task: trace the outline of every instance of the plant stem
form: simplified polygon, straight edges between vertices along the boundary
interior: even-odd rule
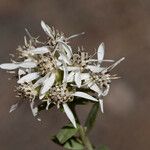
[[[93,150],[93,147],[89,139],[86,134],[86,132],[84,128],[84,126],[83,128],[80,124],[79,127],[79,132],[81,139],[87,150]]]
[[[88,137],[85,129],[81,124],[75,109],[75,107],[72,107],[72,110],[76,119],[76,122],[80,125],[78,126],[79,130],[79,134],[82,141],[87,150],[94,150],[94,149]]]

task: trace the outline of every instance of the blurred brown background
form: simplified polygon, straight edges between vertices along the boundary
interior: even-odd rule
[[[103,41],[106,45],[106,53],[105,58],[118,59],[124,55],[127,59],[113,71],[118,73],[122,78],[113,82],[111,92],[105,99],[105,114],[100,116],[97,121],[95,127],[91,132],[90,137],[95,145],[106,144],[112,150],[150,150],[150,99],[149,84],[150,72],[149,68],[150,62],[150,0],[62,0],[0,0],[0,63],[9,62],[9,53],[15,53],[15,50],[19,44],[23,44],[23,37],[25,34],[24,28],[28,28],[33,35],[45,35],[40,26],[40,21],[43,20],[48,24],[54,26],[68,35],[75,34],[73,33],[87,32],[84,36],[72,41],[73,45],[82,45],[91,52]],[[20,106],[21,107],[11,114],[8,113],[10,106],[17,101],[13,91],[15,83],[15,80],[11,81],[6,80],[9,76],[2,70],[0,73],[0,150],[57,150],[61,149],[60,147],[51,142],[50,138],[68,121],[65,115],[54,109],[50,112],[43,112],[41,116],[43,121],[40,123],[33,118],[30,108],[27,102]],[[84,119],[88,112],[90,105],[82,106],[79,109],[80,116]]]

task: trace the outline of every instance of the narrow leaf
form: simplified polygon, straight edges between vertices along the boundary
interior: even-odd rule
[[[66,149],[73,150],[84,150],[84,145],[82,144],[81,143],[79,140],[73,138],[69,140],[64,144],[64,148]]]
[[[60,143],[61,144],[63,144],[67,141],[72,137],[75,135],[76,135],[76,134],[78,131],[78,129],[73,127],[74,126],[66,126],[62,128],[56,136],[56,137]]]
[[[87,128],[87,132],[89,132],[92,128],[96,119],[98,113],[99,107],[99,103],[97,103],[93,104],[93,107],[91,109],[91,110],[88,115],[87,119],[85,123],[85,125]]]

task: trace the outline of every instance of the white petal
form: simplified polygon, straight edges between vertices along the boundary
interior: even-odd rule
[[[41,25],[46,34],[52,38],[53,39],[54,38],[52,32],[51,28],[46,24],[45,23],[44,21],[41,21]]]
[[[104,53],[105,49],[104,47],[104,43],[101,43],[99,47],[98,46],[97,57],[99,62],[101,62],[102,61],[104,57]]]
[[[43,77],[36,81],[33,86],[35,88],[41,85],[42,83],[43,85],[43,83],[49,75],[49,73],[47,74]]]
[[[40,47],[33,50],[30,50],[31,53],[36,54],[44,54],[49,52],[49,49],[47,47],[43,46],[44,47]]]
[[[101,99],[99,99],[100,108],[102,113],[104,113],[104,111],[103,100]]]
[[[63,107],[65,112],[67,116],[71,122],[74,126],[76,129],[77,127],[76,123],[75,118],[71,110],[65,102],[63,105]]]
[[[9,113],[10,113],[17,109],[18,105],[18,103],[17,103],[13,105],[12,105],[9,111]]]
[[[126,58],[124,57],[120,59],[116,62],[107,68],[106,69],[110,71],[111,70],[114,68]]]
[[[62,44],[59,46],[63,46],[62,47],[65,51],[67,55],[68,58],[70,59],[72,56],[72,51],[71,47],[64,42],[61,41],[58,43]]]
[[[32,113],[34,117],[38,115],[38,108],[36,107],[34,107],[34,102],[33,100],[30,104],[30,108],[31,106]]]
[[[73,82],[74,80],[74,75],[75,73],[73,71],[69,73],[67,77],[67,82]]]
[[[71,66],[67,67],[67,70],[70,71],[79,71],[80,69],[80,67],[72,67]]]
[[[76,93],[72,94],[73,96],[82,97],[82,98],[94,101],[99,101],[97,99],[86,93],[82,92],[74,92]]]
[[[81,76],[80,72],[76,72],[75,75],[75,82],[78,88],[79,87],[80,89],[81,85]]]
[[[3,63],[5,64],[0,64],[0,67],[1,69],[12,70],[19,68],[19,65],[18,64],[10,63]]]
[[[26,61],[21,63],[20,62],[19,67],[26,68],[34,68],[38,65],[34,62],[32,62]]]
[[[53,85],[55,81],[55,73],[52,73],[49,78],[48,78],[44,81],[43,86],[41,89],[40,93],[43,94],[47,92]]]
[[[90,59],[85,62],[98,62],[100,60],[96,59]],[[106,62],[114,62],[114,60],[104,59],[101,61]]]
[[[17,81],[17,83],[21,84],[27,82],[27,83],[32,81],[38,78],[39,77],[39,73],[35,72],[34,73],[30,73],[24,76]]]
[[[81,73],[81,80],[88,80],[90,78],[90,74],[88,73]]]
[[[71,62],[67,55],[61,52],[59,52],[60,54],[59,58],[57,59],[62,60],[69,65],[71,65]]]
[[[64,62],[63,64],[63,72],[64,70],[63,79],[63,83],[67,83],[67,79],[68,73],[67,66]]]
[[[94,91],[98,93],[99,95],[99,97],[102,93],[102,92],[99,87],[98,87],[96,83],[90,82],[88,85],[89,88]]]
[[[62,64],[62,62],[58,60],[54,60],[56,61],[56,64],[59,68]]]
[[[85,34],[84,32],[78,34],[72,35],[66,39],[67,41],[71,39],[79,36]]]
[[[98,65],[96,66],[92,65],[88,65],[87,64],[86,69],[88,69],[95,73],[98,73],[104,70],[106,68],[103,68]]]

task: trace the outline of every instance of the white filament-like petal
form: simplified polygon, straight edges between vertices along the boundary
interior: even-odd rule
[[[120,59],[116,62],[107,68],[106,69],[107,70],[109,71],[113,69],[114,68],[126,58],[124,57]],[[104,70],[105,70],[105,69],[104,69]]]
[[[71,122],[74,126],[76,129],[77,127],[76,123],[75,118],[71,110],[65,102],[63,105],[63,107],[65,112],[67,116]]]
[[[98,62],[100,60],[96,59],[90,59],[86,60],[86,62]],[[101,61],[106,62],[114,62],[114,60],[104,59]]]
[[[97,99],[86,93],[82,92],[74,92],[76,93],[72,94],[73,96],[82,97],[82,98],[94,101],[99,101]]]
[[[76,35],[71,35],[70,37],[66,38],[67,41],[71,39],[79,36],[85,34],[85,32],[81,32],[83,33],[74,34]]]
[[[29,51],[32,53],[35,54],[44,54],[49,52],[49,51],[48,47],[42,46],[44,47],[39,47]]]
[[[9,113],[10,113],[17,109],[18,105],[18,103],[17,103],[13,105],[12,105],[9,111]]]
[[[30,73],[24,76],[17,81],[17,83],[21,84],[27,82],[28,83],[38,78],[39,77],[39,73],[35,72],[34,73]]]
[[[104,58],[104,52],[105,50],[104,43],[101,43],[99,47],[98,46],[97,57],[99,62],[101,62]]]
[[[100,108],[102,113],[104,113],[104,107],[103,100],[101,99],[99,99]]]
[[[5,64],[0,64],[0,67],[1,69],[12,70],[19,68],[19,64],[11,63],[3,63]]]
[[[34,62],[26,61],[25,62],[19,63],[19,67],[26,68],[34,68],[38,65]]]
[[[79,71],[75,73],[75,82],[78,88],[79,87],[80,89],[81,85],[81,75]]]
[[[88,69],[95,73],[98,73],[104,70],[106,68],[103,68],[98,65],[96,66],[92,65],[88,65],[87,64],[86,69]]]
[[[46,24],[45,23],[44,21],[41,21],[41,25],[46,34],[52,38],[53,39],[54,38],[52,32],[51,28]]]
[[[43,84],[43,87],[42,87],[40,92],[42,95],[48,91],[53,85],[55,81],[55,76],[56,78],[55,73],[52,73],[49,78],[46,79]]]

